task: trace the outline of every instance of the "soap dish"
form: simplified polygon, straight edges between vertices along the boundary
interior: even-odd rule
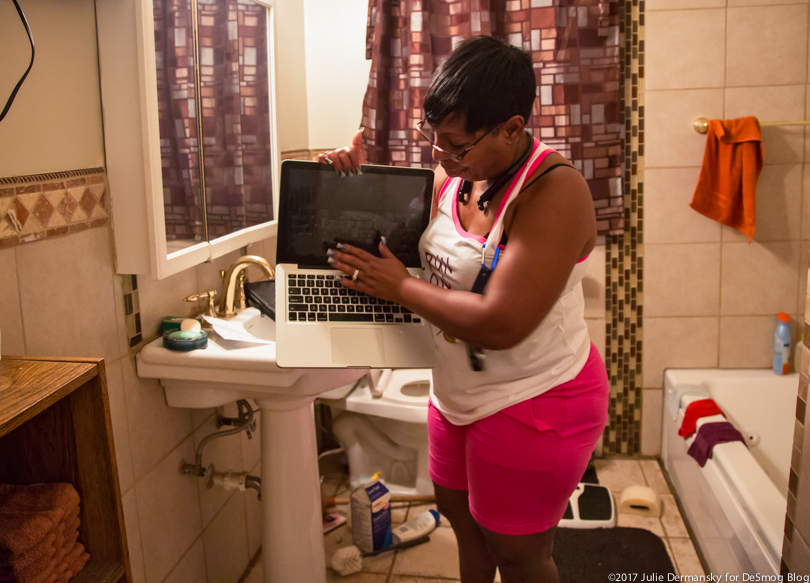
[[[168,349],[176,351],[191,351],[197,349],[203,349],[207,347],[208,339],[208,334],[204,330],[194,331],[168,330],[163,333],[163,346]]]

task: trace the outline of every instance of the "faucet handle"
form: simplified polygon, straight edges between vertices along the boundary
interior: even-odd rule
[[[218,317],[215,306],[214,298],[217,294],[217,290],[208,290],[208,291],[196,294],[193,294],[184,298],[184,301],[189,302],[198,301],[202,299],[207,299],[208,305],[204,315],[211,317]]]

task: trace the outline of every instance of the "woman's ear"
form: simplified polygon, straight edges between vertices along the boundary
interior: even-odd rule
[[[514,115],[504,123],[503,130],[505,138],[512,144],[522,138],[523,133],[525,126],[525,119],[520,115]]]

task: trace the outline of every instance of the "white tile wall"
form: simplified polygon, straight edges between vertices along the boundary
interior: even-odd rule
[[[810,230],[809,174],[805,165],[808,139],[803,126],[767,126],[762,128],[765,164],[757,186],[756,234],[751,245],[741,233],[707,219],[689,207],[703,160],[706,137],[694,131],[691,124],[698,117],[729,119],[752,115],[764,122],[810,120],[810,96],[808,92],[809,2],[805,0],[648,0],[646,6],[646,151],[644,223],[644,397],[652,397],[662,386],[665,367],[767,367],[770,363],[773,330],[779,310],[801,315],[804,311]],[[661,403],[646,403],[643,410],[642,452],[654,452],[657,446],[648,442],[661,437],[653,430],[660,425]],[[679,543],[677,535],[671,547],[675,555],[685,550],[688,540]]]

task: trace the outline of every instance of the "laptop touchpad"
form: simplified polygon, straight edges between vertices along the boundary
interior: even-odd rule
[[[360,328],[332,328],[332,358],[334,364],[347,365],[371,365],[384,363],[383,336],[381,328],[364,329]]]

